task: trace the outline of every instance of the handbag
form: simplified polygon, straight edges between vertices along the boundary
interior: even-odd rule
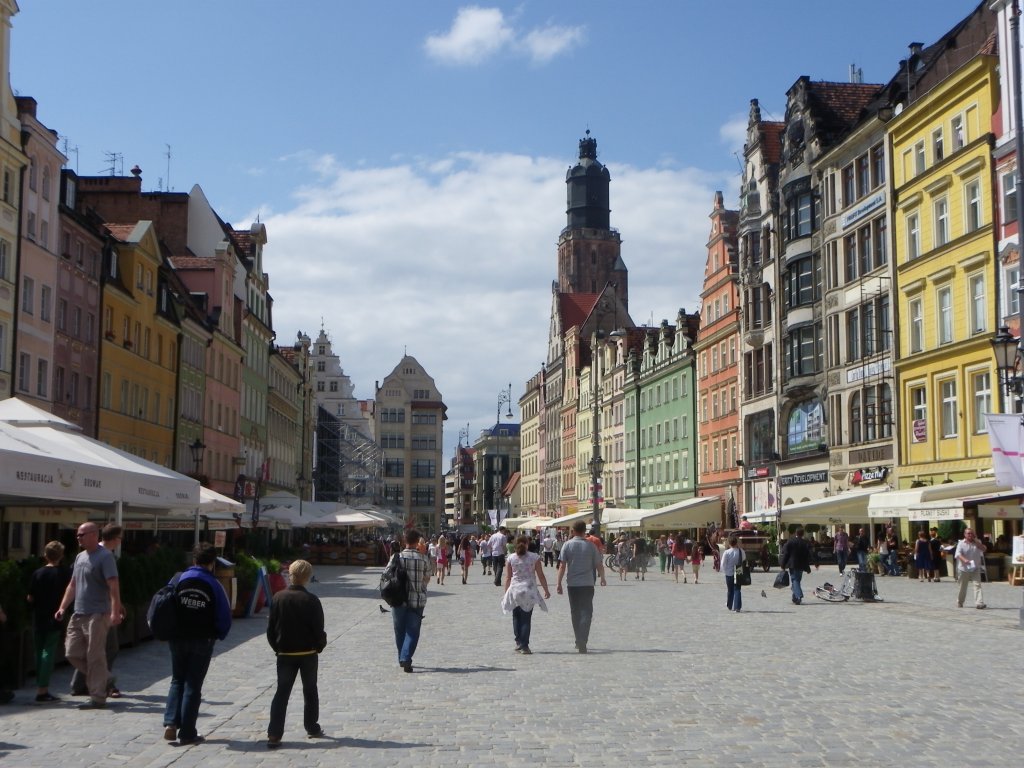
[[[782,589],[790,586],[790,579],[789,572],[785,570],[778,572],[773,584],[774,588],[778,589]]]
[[[751,568],[749,564],[746,560],[743,560],[736,570],[735,579],[735,584],[742,586],[748,586],[752,584],[751,573]]]

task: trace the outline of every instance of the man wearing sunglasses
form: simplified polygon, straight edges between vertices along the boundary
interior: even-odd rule
[[[81,551],[75,559],[72,577],[54,617],[58,622],[62,621],[66,610],[73,602],[74,610],[66,635],[66,655],[70,663],[85,676],[91,700],[78,707],[82,709],[101,709],[105,707],[108,690],[108,670],[106,656],[106,642],[109,629],[121,623],[122,613],[117,566],[113,553],[100,545],[98,526],[91,521],[80,525],[76,534]]]

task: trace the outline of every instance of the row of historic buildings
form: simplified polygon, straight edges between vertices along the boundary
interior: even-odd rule
[[[1020,47],[1011,0],[986,0],[932,46],[914,43],[887,83],[865,84],[851,67],[851,82],[819,82],[800,76],[787,92],[783,120],[764,121],[756,98],[750,105],[738,210],[727,210],[720,192],[713,200],[700,310],[651,327],[637,327],[628,315],[628,280],[618,232],[609,225],[609,170],[598,161],[594,138],[582,139],[578,161],[567,173],[567,224],[559,238],[546,364],[528,379],[520,397],[521,437],[502,482],[513,515],[560,515],[600,504],[648,509],[697,495],[720,495],[723,512],[769,513],[781,505],[826,498],[858,486],[902,488],[976,478],[993,467],[983,414],[1000,408],[1000,386],[991,342],[1002,325],[1019,334],[1019,222],[1017,145],[1021,87],[1013,72]],[[453,471],[465,472],[462,453]]]
[[[68,169],[55,132],[38,119],[35,99],[13,96],[9,83],[10,20],[18,6],[0,0],[3,70],[0,74],[0,339],[0,398],[16,396],[80,426],[84,433],[129,453],[201,478],[213,490],[243,499],[282,493],[385,504],[420,523],[437,527],[442,504],[441,431],[446,409],[434,383],[414,358],[406,355],[377,388],[373,400],[357,401],[323,330],[315,343],[303,333],[290,345],[277,344],[269,275],[263,261],[269,232],[262,222],[238,229],[221,219],[197,184],[188,193],[143,191],[142,170],[133,167],[130,176],[83,177]]]

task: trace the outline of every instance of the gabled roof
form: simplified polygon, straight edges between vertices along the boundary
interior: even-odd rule
[[[521,472],[517,471],[511,475],[501,490],[501,495],[506,497],[511,496],[514,490],[519,483],[521,478]]]
[[[784,122],[762,122],[759,126],[761,134],[762,153],[765,161],[769,163],[779,163],[781,158],[782,137],[784,126]]]
[[[561,317],[563,331],[576,326],[581,326],[590,314],[600,297],[598,293],[559,293],[559,313]]]

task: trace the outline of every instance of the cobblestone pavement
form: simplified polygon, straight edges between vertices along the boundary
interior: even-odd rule
[[[301,692],[294,691],[282,749],[268,752],[264,740],[274,683],[274,661],[264,637],[266,613],[236,622],[227,641],[219,645],[206,683],[199,727],[207,743],[180,748],[163,741],[161,720],[170,664],[166,644],[150,642],[122,651],[114,669],[124,696],[102,711],[78,711],[71,696],[53,705],[33,705],[34,688],[18,690],[14,703],[0,707],[0,760],[4,766],[177,766],[320,766],[551,766],[851,766],[1009,766],[1021,757],[1024,723],[1020,716],[1021,590],[1002,583],[984,585],[988,609],[955,608],[955,583],[921,583],[903,578],[879,578],[880,603],[827,603],[809,596],[800,607],[771,586],[775,573],[756,573],[740,614],[725,611],[723,577],[706,568],[700,584],[678,584],[655,569],[643,582],[610,575],[608,588],[598,589],[589,655],[575,653],[566,597],[552,596],[548,613],[535,611],[531,657],[514,654],[510,620],[498,608],[500,592],[476,565],[466,587],[453,575],[444,586],[432,586],[413,674],[403,674],[397,663],[390,617],[381,613],[376,588],[379,570],[319,566],[313,590],[324,600],[330,641],[320,663],[321,723],[329,738],[307,742],[301,725]],[[833,566],[805,576],[805,591],[839,576]],[[66,667],[56,673],[52,691],[64,695],[70,675]]]

